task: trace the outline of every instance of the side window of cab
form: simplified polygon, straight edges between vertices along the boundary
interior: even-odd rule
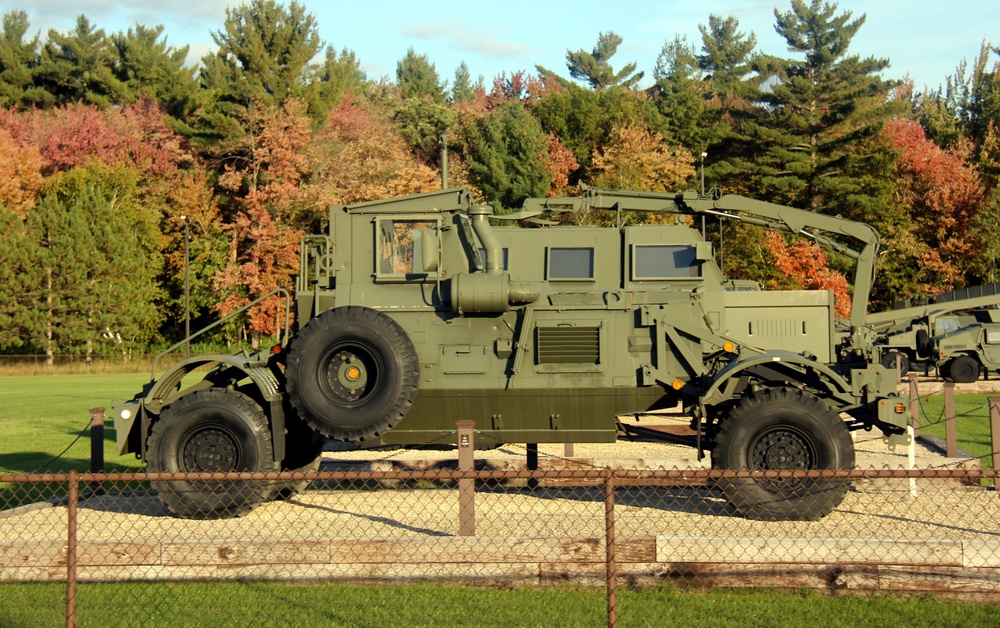
[[[379,218],[375,220],[377,244],[376,248],[375,274],[377,279],[388,281],[405,281],[420,280],[437,277],[438,223],[436,219],[392,218]]]

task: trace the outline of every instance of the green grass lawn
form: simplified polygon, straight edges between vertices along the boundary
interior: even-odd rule
[[[76,375],[5,376],[0,378],[0,472],[19,473],[35,471],[50,463],[45,471],[56,472],[75,470],[90,471],[90,450],[89,431],[55,462],[50,462],[75,440],[77,436],[88,428],[90,407],[105,407],[107,411],[105,434],[105,449],[106,470],[138,469],[141,465],[132,455],[120,457],[116,455],[115,436],[111,419],[111,399],[128,400],[149,380],[149,374],[82,374]]]
[[[606,626],[606,596],[604,588],[551,587],[495,588],[423,584],[372,586],[326,583],[223,582],[178,583],[80,584],[77,601],[77,623],[81,626],[135,625],[186,626],[219,626],[248,624],[289,626]],[[669,584],[651,587],[619,589],[618,618],[621,626],[762,627],[780,626],[881,627],[986,627],[1000,624],[1000,605],[960,602],[924,596],[835,597],[812,591],[729,590],[683,589]],[[65,589],[57,584],[0,584],[0,626],[49,626],[62,624]]]
[[[988,400],[989,395],[981,394],[962,394],[955,397],[956,429],[958,447],[971,455],[979,458],[982,468],[992,468],[992,452]],[[922,412],[920,433],[945,438],[944,396],[940,394],[928,396],[924,396],[920,398]]]

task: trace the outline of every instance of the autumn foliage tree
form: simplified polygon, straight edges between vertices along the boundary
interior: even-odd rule
[[[318,133],[310,152],[313,172],[312,182],[307,191],[318,217],[327,205],[335,203],[343,204],[433,190],[439,186],[437,173],[419,161],[412,153],[402,135],[386,116],[381,116],[368,105],[350,97],[330,111],[327,124]]]
[[[636,125],[614,127],[607,144],[594,152],[592,163],[592,180],[595,185],[603,187],[649,191],[675,191],[688,179],[694,175],[693,157],[687,149],[679,147],[672,148],[664,142],[663,136]]]
[[[229,264],[216,276],[215,285],[225,298],[217,307],[219,313],[225,315],[278,288],[293,289],[293,276],[298,272],[298,245],[302,232],[293,225],[301,205],[300,185],[308,170],[306,151],[311,136],[305,102],[289,98],[282,107],[271,107],[258,103],[248,110],[260,114],[247,122],[252,140],[248,153],[251,157],[238,168],[230,163],[219,180],[219,185],[230,193],[235,200],[233,213],[224,229],[230,237]],[[284,300],[275,295],[249,309],[247,322],[251,341],[256,343],[261,335],[273,335],[284,327]]]
[[[783,275],[782,279],[772,281],[771,289],[829,290],[833,292],[836,304],[835,309],[837,317],[846,318],[851,315],[851,295],[849,283],[844,275],[830,268],[828,255],[818,244],[797,237],[790,242],[779,232],[768,231],[765,237],[767,247],[773,258],[776,269]]]
[[[906,212],[911,222],[905,234],[917,248],[912,251],[915,290],[937,293],[961,286],[964,282],[963,271],[976,253],[975,238],[970,228],[984,200],[984,190],[977,173],[968,164],[966,157],[968,147],[960,145],[952,150],[944,150],[928,139],[919,123],[897,120],[886,124],[884,136],[889,145],[900,154],[895,169],[895,204]],[[896,239],[894,234],[888,234],[891,242]]]

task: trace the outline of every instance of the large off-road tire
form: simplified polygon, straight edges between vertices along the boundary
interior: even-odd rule
[[[149,471],[154,473],[215,472],[272,472],[277,470],[267,418],[257,403],[249,397],[234,390],[213,388],[188,394],[165,408],[152,427],[146,455]],[[162,502],[175,514],[181,517],[199,519],[231,518],[245,514],[272,495],[273,482],[264,480],[214,481],[178,481],[156,481],[152,484]]]
[[[286,431],[285,438],[285,458],[281,461],[280,471],[305,473],[318,471],[321,463],[323,447],[326,440],[324,436],[307,424],[293,412],[286,413],[285,420]],[[292,479],[275,482],[273,490],[273,497],[280,499],[288,499],[304,491],[311,482],[305,479]]]
[[[970,383],[978,380],[980,373],[980,367],[976,359],[970,356],[963,355],[955,358],[946,363],[944,370],[945,376],[956,383]]]
[[[742,400],[722,423],[716,437],[712,455],[713,467],[717,469],[777,470],[792,469],[851,469],[854,465],[854,448],[845,422],[820,399],[803,391],[787,388],[773,388],[760,391]],[[739,513],[751,519],[764,520],[817,520],[828,514],[841,503],[850,486],[849,479],[763,478],[737,478],[719,481],[726,498]]]
[[[398,423],[410,408],[416,396],[419,373],[416,351],[405,331],[387,315],[368,308],[351,306],[329,310],[308,322],[292,343],[287,361],[286,374],[287,388],[292,405],[309,425],[332,439],[360,441],[372,439]]]
[[[910,362],[908,356],[904,353],[893,351],[882,354],[881,363],[885,368],[896,370],[896,356],[899,356],[900,364],[900,371],[901,375],[907,374],[910,370]]]
[[[918,357],[924,360],[931,356],[931,338],[929,332],[924,329],[918,329],[915,333],[915,349]]]

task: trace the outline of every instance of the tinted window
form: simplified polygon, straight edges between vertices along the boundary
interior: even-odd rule
[[[594,249],[590,247],[576,247],[556,248],[549,248],[548,279],[579,280],[594,279]]]
[[[634,245],[634,257],[633,280],[650,279],[692,278],[700,276],[700,264],[696,258],[696,250],[694,246],[672,245]]]

